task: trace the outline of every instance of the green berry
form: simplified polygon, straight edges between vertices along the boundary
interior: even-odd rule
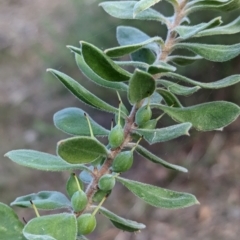
[[[111,191],[108,191],[98,190],[94,195],[92,199],[92,201],[97,203],[100,202],[101,202],[101,201],[105,196],[110,194]]]
[[[74,195],[73,194],[79,190],[78,187],[75,177],[74,178],[75,174],[73,173],[72,173],[69,178],[66,184],[66,190],[70,198]],[[80,186],[82,190],[84,187],[84,185],[82,181],[78,178],[77,177]]]
[[[102,191],[107,191],[112,190],[112,189],[115,185],[115,177],[113,175],[109,174],[106,174],[102,176],[99,180],[98,185],[99,189],[104,190]]]
[[[111,147],[112,148],[116,148],[118,147],[123,143],[124,139],[124,132],[123,128],[119,125],[117,125],[113,128],[112,128],[108,136],[109,143]]]
[[[77,219],[78,233],[78,235],[85,235],[89,234],[94,231],[94,230],[96,226],[96,218],[92,214],[88,213],[80,215]]]
[[[88,199],[85,193],[86,192],[80,191],[78,191],[74,193],[71,199],[72,209],[73,207],[74,212],[79,212],[83,210],[84,210],[88,203]]]
[[[112,167],[113,172],[118,172],[116,173],[124,172],[130,169],[133,163],[133,155],[132,151],[125,151],[120,153],[115,157],[115,158],[113,162]]]
[[[152,116],[152,112],[151,108],[147,105],[145,105],[138,109],[138,112],[137,110],[135,120],[138,126],[140,127],[145,123],[150,120]]]

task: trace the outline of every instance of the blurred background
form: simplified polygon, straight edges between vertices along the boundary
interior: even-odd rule
[[[70,173],[46,173],[25,168],[17,165],[2,156],[9,150],[22,148],[33,149],[55,154],[56,141],[68,137],[53,127],[52,117],[55,112],[65,107],[76,106],[84,109],[98,122],[109,128],[112,116],[89,108],[78,101],[55,79],[44,71],[49,67],[59,70],[71,76],[102,98],[116,106],[118,101],[115,92],[111,92],[92,84],[83,77],[75,64],[74,57],[65,46],[70,45],[78,46],[79,40],[84,40],[95,44],[102,49],[116,45],[115,30],[117,25],[125,25],[136,26],[145,31],[151,36],[158,35],[165,36],[166,31],[165,27],[151,22],[122,21],[111,17],[104,13],[102,9],[97,6],[99,2],[95,0],[0,0],[0,147],[0,200],[8,204],[18,196],[45,190],[57,190],[65,192],[65,183]],[[136,234],[127,233],[115,229],[108,220],[98,216],[101,220],[90,239],[107,240],[212,240],[235,240],[239,238],[240,228],[240,118],[221,132],[212,132],[202,133],[192,130],[190,137],[182,137],[176,140],[148,147],[156,154],[167,161],[184,166],[189,169],[189,173],[184,174],[165,169],[137,156],[133,169],[123,175],[132,179],[179,191],[185,191],[196,195],[201,205],[181,210],[171,211],[149,207],[135,197],[128,191],[118,184],[104,206],[124,217],[138,221],[147,225],[146,230]],[[202,60],[178,71],[198,81],[207,82],[218,80],[232,74],[240,74],[240,56],[227,63],[213,63]],[[180,99],[185,106],[213,100],[228,100],[240,105],[240,83],[238,85],[217,91],[203,90],[191,97]],[[204,38],[202,42],[227,44],[240,42],[240,34],[226,37]],[[190,16],[193,24],[203,21],[207,21],[221,14],[214,12],[200,12]],[[30,209],[16,209],[19,218],[29,220],[34,215]],[[156,7],[169,16],[173,11],[168,5],[162,3]],[[238,10],[229,14],[222,15],[224,21],[229,22],[240,14]],[[162,124],[166,125],[170,119],[164,118]]]

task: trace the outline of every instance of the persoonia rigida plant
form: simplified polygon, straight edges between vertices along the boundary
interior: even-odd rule
[[[54,123],[57,128],[72,136],[57,143],[57,156],[33,150],[15,150],[8,152],[5,156],[17,163],[24,166],[45,171],[72,171],[66,184],[67,196],[62,193],[54,191],[44,191],[19,197],[10,204],[14,206],[33,208],[37,216],[24,224],[19,220],[13,210],[5,204],[0,203],[0,238],[6,240],[40,239],[49,240],[65,240],[88,239],[84,236],[93,232],[97,224],[95,214],[99,212],[111,221],[115,227],[126,231],[135,232],[145,228],[144,224],[123,218],[108,210],[102,206],[117,182],[123,185],[137,197],[154,207],[173,209],[188,207],[199,203],[193,195],[187,193],[177,192],[124,178],[118,175],[130,169],[134,160],[134,152],[157,164],[175,171],[187,172],[186,168],[167,162],[154,154],[141,145],[144,140],[151,144],[168,141],[183,135],[188,135],[191,129],[202,131],[222,130],[226,126],[233,122],[240,114],[240,107],[232,103],[224,101],[207,102],[202,104],[190,106],[183,106],[177,96],[188,96],[202,89],[218,89],[230,86],[240,81],[240,75],[227,76],[223,79],[213,82],[199,82],[177,73],[177,66],[187,65],[200,59],[216,62],[225,62],[240,54],[240,43],[229,45],[220,45],[204,43],[196,43],[199,38],[207,36],[233,34],[240,32],[240,17],[227,24],[222,22],[221,16],[215,18],[208,22],[202,22],[196,25],[191,25],[189,17],[194,12],[205,10],[216,10],[223,12],[239,9],[240,5],[240,0],[166,0],[174,8],[174,16],[166,17],[151,7],[161,0],[142,0],[138,1],[112,1],[100,3],[103,10],[114,17],[122,19],[135,19],[147,22],[155,21],[165,25],[168,30],[167,35],[164,39],[158,36],[151,37],[139,29],[129,26],[118,26],[116,35],[119,46],[107,49],[103,51],[92,44],[84,41],[80,41],[80,47],[68,46],[69,50],[74,54],[76,62],[81,71],[87,78],[108,91],[115,91],[119,101],[119,106],[113,106],[99,98],[85,88],[81,84],[62,72],[52,69],[47,70],[63,84],[78,99],[89,106],[102,111],[109,112],[115,115],[115,121],[109,130],[96,123],[86,112],[78,108],[66,108],[54,114]],[[157,124],[164,113],[178,123],[164,128],[157,128]],[[39,215],[39,210],[67,209],[61,214]],[[132,109],[127,109],[121,100],[119,92],[125,92]],[[158,118],[152,118],[152,113],[156,108],[160,113]],[[186,54],[175,54],[178,49],[187,49]],[[102,137],[109,139],[106,146],[98,139]],[[134,71],[129,71],[129,66],[133,67]],[[120,60],[124,56],[127,60]]]

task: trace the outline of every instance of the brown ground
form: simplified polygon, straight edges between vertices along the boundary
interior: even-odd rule
[[[100,222],[96,232],[90,239],[107,240],[231,240],[239,240],[240,230],[240,174],[240,138],[239,129],[240,119],[221,132],[202,133],[199,135],[196,131],[192,131],[191,137],[184,137],[166,144],[161,144],[153,151],[166,160],[186,166],[189,170],[188,174],[176,173],[165,169],[143,159],[138,158],[132,170],[125,174],[129,178],[180,191],[190,192],[197,196],[202,205],[172,211],[154,208],[147,206],[118,184],[105,205],[120,215],[146,224],[148,228],[140,233],[132,234],[117,230],[106,220]],[[45,68],[52,67],[68,72],[76,68],[72,57],[64,47],[67,43],[65,35],[72,33],[68,28],[77,15],[84,11],[90,6],[94,8],[97,3],[93,1],[81,5],[81,9],[77,12],[73,1],[59,0],[1,0],[0,5],[0,80],[1,84],[0,93],[0,131],[1,141],[0,156],[11,149],[28,148],[45,151],[51,153],[55,153],[55,143],[64,136],[52,126],[52,116],[55,111],[68,106],[81,106],[58,82],[46,77]],[[23,168],[2,157],[0,157],[0,200],[8,204],[18,196],[42,190],[57,190],[64,191],[64,185],[69,173],[44,173]],[[32,215],[31,210],[17,209],[19,216],[30,220]],[[85,28],[85,35],[92,36],[86,30],[90,23],[82,21],[77,31],[81,31],[81,26]],[[103,115],[95,115],[95,119],[100,123],[107,123]],[[102,37],[105,33],[92,35],[95,40]],[[236,67],[234,71],[239,73],[239,61],[234,63]],[[234,99],[240,104],[239,93]],[[216,98],[226,97],[222,92]],[[59,56],[63,57],[65,61],[59,60]],[[56,45],[60,44],[61,53]],[[115,29],[110,29],[112,35]],[[72,73],[77,76],[77,71]]]

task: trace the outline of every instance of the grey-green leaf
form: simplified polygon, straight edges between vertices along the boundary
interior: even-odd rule
[[[24,236],[29,240],[76,240],[77,236],[77,225],[76,218],[74,214],[65,213],[61,213],[61,214],[50,215],[38,217],[31,220],[30,220],[24,228],[23,231]]]
[[[129,85],[128,98],[131,104],[134,104],[143,99],[152,95],[155,90],[156,85],[155,82],[154,78],[149,74],[145,72],[138,69],[136,69],[131,79],[130,80]]]
[[[102,206],[99,210],[99,212],[112,221],[113,224],[115,225],[116,222],[117,227],[123,230],[132,232],[137,231],[138,231],[145,228],[146,226],[144,224],[140,223],[130,220],[123,218],[117,215],[103,207]]]
[[[137,2],[134,6],[133,12],[133,16],[135,19],[135,16],[147,9],[148,9],[152,6],[161,1],[162,0],[141,0]]]
[[[86,89],[81,85],[73,79],[65,74],[53,69],[48,69],[47,71],[51,72],[57,79],[61,81],[64,86],[74,95],[80,100],[90,106],[98,109],[101,110],[113,113],[117,113],[119,111],[116,108],[103,101],[103,100],[99,98]]]
[[[169,169],[175,170],[183,172],[187,172],[189,171],[185,168],[174,164],[169,163],[155,155],[151,152],[146,149],[140,145],[139,144],[136,148],[136,152],[145,158],[157,164],[160,164],[165,167]]]
[[[176,55],[172,55],[167,58],[167,61],[170,61],[179,66],[185,66],[191,64],[197,60],[202,59],[204,58],[198,55],[192,56],[186,56]]]
[[[235,104],[229,102],[223,101],[215,101],[217,102],[212,102],[196,105],[190,107],[178,108],[168,107],[163,105],[153,104],[150,106],[153,107],[158,108],[162,110],[170,116],[175,120],[179,122],[188,122],[192,123],[192,126],[198,130],[203,131],[220,130],[224,127],[235,121],[240,114],[240,107]]]
[[[132,74],[120,67],[106,55],[103,51],[91,44],[83,41],[81,41],[82,49],[82,55],[86,64],[87,64],[92,71],[102,78],[108,81],[117,82],[119,82],[128,81]]]
[[[162,85],[167,88],[170,92],[177,95],[188,96],[198,91],[201,87],[197,86],[193,87],[188,87],[180,85],[176,83],[175,83],[165,80],[159,79],[161,80],[157,80],[157,83]]]
[[[19,150],[12,150],[5,154],[5,156],[12,160],[14,162],[20,165],[27,167],[45,171],[59,171],[74,170],[79,169],[83,170],[87,170],[89,169],[85,166],[80,164],[69,164],[58,157],[50,154],[32,150],[26,150],[23,149]]]
[[[149,38],[149,39],[143,42],[129,45],[120,46],[112,48],[107,49],[103,52],[105,52],[107,56],[115,58],[116,57],[121,57],[128,54],[135,52],[140,49],[146,46],[147,46],[152,43],[157,43],[162,44],[164,43],[161,37],[152,37],[154,38]],[[160,47],[158,51],[159,53],[160,51]]]
[[[232,45],[213,45],[209,44],[189,43],[176,43],[174,47],[175,49],[180,48],[184,48],[197,54],[208,60],[215,62],[224,62],[234,58],[240,54],[240,43]]]
[[[25,240],[27,239],[23,236],[22,232],[24,225],[18,218],[18,217],[14,211],[8,206],[0,202],[0,240]]]
[[[157,88],[156,91],[161,95],[165,102],[168,106],[181,108],[182,106],[180,102],[174,94],[173,94],[169,91],[161,88]]]
[[[67,197],[63,194],[61,192],[53,191],[41,191],[41,192],[29,194],[24,196],[18,197],[11,203],[11,206],[28,207],[32,207],[32,206],[30,202],[31,200],[37,208],[37,209],[46,210],[52,210],[64,208],[71,208],[71,203]]]
[[[226,35],[235,34],[240,32],[240,16],[233,21],[225,25],[209,29],[203,30],[197,33],[195,36],[196,37],[210,36],[217,35]]]
[[[161,14],[157,11],[153,9],[150,8],[140,13],[134,18],[133,13],[135,4],[139,2],[136,1],[110,1],[106,2],[103,2],[99,4],[108,14],[114,17],[122,19],[131,19],[146,20],[150,20],[159,21],[168,25],[169,19]]]
[[[54,119],[54,125],[59,129],[66,133],[73,135],[90,136],[90,132],[88,123],[85,115],[84,114],[85,112],[81,109],[73,107],[69,108],[66,108],[61,110],[54,114],[53,121]],[[94,136],[107,136],[109,132],[108,130],[104,128],[93,120],[89,115],[88,117],[90,121]]]
[[[165,189],[155,186],[126,179],[119,177],[115,178],[134,194],[150,205],[161,208],[173,209],[177,209],[191,206],[199,203],[195,197],[191,194],[178,192]]]
[[[108,151],[105,146],[96,139],[91,137],[72,137],[58,142],[57,148],[57,152],[59,156],[67,162],[71,164],[84,164],[89,163],[95,160],[97,157],[102,156],[107,156],[108,152]]]
[[[186,77],[179,74],[169,72],[164,75],[172,78],[175,79],[198,86],[202,88],[211,89],[218,89],[227,87],[235,84],[240,82],[240,75],[235,75],[229,76],[225,78],[214,82],[206,83],[199,82]]]
[[[106,80],[102,78],[92,71],[89,67],[85,62],[81,54],[79,54],[75,52],[75,59],[78,66],[81,71],[88,79],[92,81],[98,85],[103,87],[108,88],[115,90],[122,91],[127,91],[128,88],[126,84],[125,83],[117,82],[111,82]],[[68,47],[73,51],[74,51],[72,47]]]
[[[187,122],[185,123],[179,124],[163,128],[157,129],[143,129],[139,128],[133,131],[140,135],[144,137],[144,138],[149,144],[153,144],[155,143],[168,141],[179,137],[183,135],[188,135],[189,137],[189,131],[192,125],[192,124]]]
[[[195,37],[197,33],[198,33],[203,30],[207,29],[211,31],[214,27],[218,26],[222,23],[221,18],[222,17],[217,17],[213,19],[209,22],[207,23],[201,23],[197,25],[192,26],[188,26],[182,25],[178,26],[173,30],[176,31],[179,35],[181,40],[182,39],[188,39],[192,37]]]
[[[157,63],[149,66],[148,71],[151,74],[156,74],[164,72],[174,71],[172,72],[176,71],[176,67],[173,66],[167,63],[163,62],[159,62]]]

